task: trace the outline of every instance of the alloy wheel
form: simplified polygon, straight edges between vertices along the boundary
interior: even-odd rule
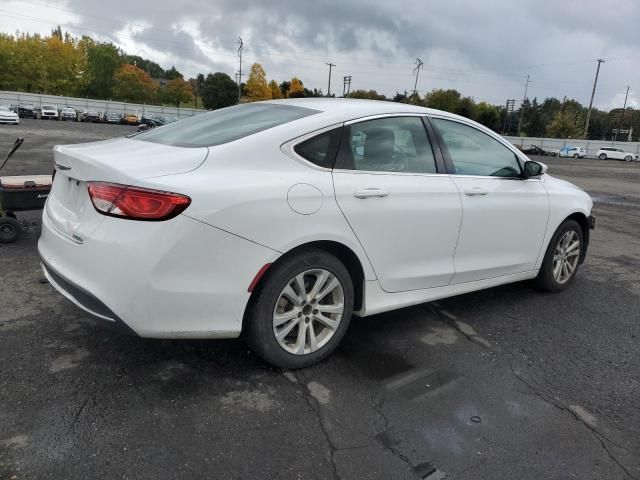
[[[553,258],[553,275],[555,280],[560,284],[566,283],[572,276],[577,267],[580,253],[580,239],[576,231],[570,230],[563,235],[559,241],[556,247]]]
[[[278,343],[285,351],[297,355],[304,355],[312,353],[322,348],[331,339],[338,329],[344,313],[344,292],[343,287],[337,277],[326,269],[312,269],[300,273],[288,281],[279,296],[273,314],[273,332]]]

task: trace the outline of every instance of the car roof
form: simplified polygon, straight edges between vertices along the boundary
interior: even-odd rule
[[[418,106],[396,102],[360,99],[315,97],[311,98],[293,98],[281,100],[271,100],[264,103],[270,103],[300,107],[316,110],[324,114],[323,116],[340,117],[346,119],[385,114],[402,113],[435,114],[453,117],[459,117],[450,113]]]

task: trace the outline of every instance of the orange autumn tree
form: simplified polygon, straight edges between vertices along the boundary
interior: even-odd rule
[[[139,103],[148,103],[154,99],[157,91],[157,85],[149,76],[145,71],[134,65],[128,64],[123,64],[114,74],[113,95],[114,99],[128,102]]]
[[[193,92],[192,85],[182,77],[177,77],[176,79],[170,80],[162,90],[162,99],[166,102],[174,105],[179,108],[181,103],[190,101],[193,96]]]
[[[258,63],[253,63],[250,74],[245,86],[247,94],[248,100],[253,102],[254,101],[268,100],[272,98],[272,93],[270,88],[267,83],[265,69]]]

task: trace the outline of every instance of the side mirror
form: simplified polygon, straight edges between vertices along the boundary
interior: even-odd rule
[[[529,178],[538,177],[546,173],[547,171],[547,166],[543,163],[535,161],[526,161],[524,165],[524,174],[525,178]]]

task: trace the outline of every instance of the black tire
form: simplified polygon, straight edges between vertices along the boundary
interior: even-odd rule
[[[19,223],[15,218],[11,217],[2,217],[0,220],[0,243],[13,243],[18,240],[21,234],[22,229]]]
[[[599,155],[599,159],[601,160],[605,160],[607,159],[607,155],[603,153]]]
[[[558,282],[554,276],[553,271],[553,266],[554,254],[559,242],[567,232],[572,231],[576,232],[580,243],[580,256],[584,245],[583,230],[575,220],[569,219],[563,222],[558,228],[554,234],[549,244],[539,272],[534,282],[537,287],[544,291],[555,293],[565,290],[572,282],[576,275],[580,265],[579,259],[574,270],[568,280],[563,283]]]
[[[319,249],[304,249],[280,260],[268,270],[253,294],[246,312],[244,320],[243,336],[248,345],[256,354],[269,363],[281,368],[296,369],[307,367],[322,361],[334,351],[346,333],[352,314],[354,295],[353,283],[347,269],[341,261],[331,254]],[[287,284],[299,274],[312,269],[323,269],[333,274],[342,286],[344,310],[339,325],[327,343],[314,352],[298,355],[289,352],[279,344],[275,336],[273,324],[273,315],[280,295]]]
[[[576,159],[580,158],[579,157],[579,155],[578,154],[574,154],[573,158]]]
[[[633,159],[633,157],[629,155],[625,157],[625,161],[627,162],[631,162]]]

